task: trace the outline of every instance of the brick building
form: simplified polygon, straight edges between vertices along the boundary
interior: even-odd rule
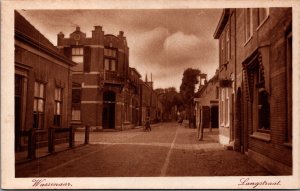
[[[76,64],[61,54],[57,48],[25,19],[22,15],[15,11],[15,147],[16,151],[20,151],[27,147],[28,140],[26,134],[29,130],[34,129],[36,133],[37,147],[47,145],[48,137],[48,131],[49,127],[65,128],[70,126],[71,110],[71,89],[72,85],[70,68],[75,66]],[[68,133],[57,134],[57,142],[67,141]]]
[[[198,92],[196,93],[195,100],[196,106],[195,104],[196,122],[196,127],[198,130],[198,137],[200,140],[202,135],[199,131],[203,128],[209,128],[211,131],[211,128],[218,128],[219,126],[218,120],[219,118],[219,102],[218,97],[219,99],[219,94],[218,71],[216,71],[216,73],[207,83],[206,79],[206,75],[200,80],[200,86]],[[202,80],[203,78],[204,80],[204,84]]]
[[[68,57],[79,64],[72,69],[73,85],[72,118],[72,122],[91,126],[100,129],[118,129],[120,130],[133,127],[142,123],[146,107],[151,106],[143,102],[151,102],[146,100],[156,96],[150,93],[153,91],[152,86],[141,80],[141,76],[138,71],[134,68],[129,67],[129,49],[123,31],[120,31],[117,36],[110,34],[105,34],[101,26],[95,26],[91,37],[87,37],[85,33],[81,32],[79,27],[66,38],[63,33],[58,33],[58,48]],[[149,87],[147,92],[145,86]]]
[[[215,39],[219,39],[220,49],[220,63],[219,67],[220,71],[220,124],[221,126],[224,118],[229,121],[228,132],[219,131],[228,138],[226,143],[230,143],[235,149],[244,153],[275,174],[292,174],[292,8],[246,8],[244,9],[224,9],[221,19],[214,35]],[[224,113],[222,109],[223,99],[226,107]]]

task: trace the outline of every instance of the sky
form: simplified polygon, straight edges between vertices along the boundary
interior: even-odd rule
[[[222,13],[222,9],[139,9],[115,10],[109,9],[107,10],[18,10],[22,15],[38,30],[55,45],[57,45],[57,34],[62,31],[67,38],[75,29],[76,26],[80,26],[81,31],[86,33],[87,37],[91,37],[91,31],[98,25],[102,26],[105,34],[109,34],[118,35],[119,31],[124,31],[129,49],[129,65],[137,69],[144,80],[147,73],[149,80],[151,73],[154,84],[154,88],[160,88],[175,87],[178,91],[179,89],[185,68],[193,68],[198,69],[203,73],[208,74],[208,79],[214,75],[218,65],[218,42],[213,36]]]

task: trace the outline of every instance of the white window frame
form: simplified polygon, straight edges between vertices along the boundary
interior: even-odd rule
[[[257,30],[264,24],[269,17],[270,11],[270,9],[268,8],[258,8],[258,14],[257,12],[258,21],[258,25]],[[265,10],[266,12],[266,13],[265,17],[261,20],[260,10],[261,12],[261,10]]]
[[[246,8],[245,10],[244,8],[244,13],[245,21],[244,19],[245,27],[244,26],[245,33],[245,43],[246,45],[248,41],[252,38],[253,34],[253,9],[251,8]],[[248,9],[249,11],[249,17],[248,14]],[[249,18],[249,22],[248,24],[248,20]],[[249,30],[248,28],[249,26]]]
[[[73,67],[73,70],[77,72],[83,72],[84,55],[84,47],[80,46],[78,47],[71,47],[72,51],[71,54],[72,52],[71,60],[77,63],[77,65]],[[74,58],[80,58],[83,60],[79,61]]]

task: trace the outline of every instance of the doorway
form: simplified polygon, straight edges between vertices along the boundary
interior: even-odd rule
[[[243,154],[245,151],[245,140],[244,136],[245,131],[242,124],[243,124],[242,117],[242,111],[243,113],[242,104],[242,100],[241,89],[239,88],[237,92],[237,99],[236,104],[237,102],[236,109],[236,115],[237,119],[236,125],[237,123],[237,128],[239,139],[240,140],[239,143],[240,150]]]
[[[103,93],[103,107],[102,120],[103,128],[107,129],[111,129],[115,128],[115,108],[116,94],[112,91],[107,91]]]
[[[15,151],[20,151],[21,147],[21,141],[20,143],[21,137],[21,122],[22,118],[21,114],[22,106],[22,80],[22,76],[18,75],[15,75]]]
[[[219,119],[218,121],[219,115],[218,117],[219,111],[218,106],[212,106],[211,109],[211,127],[214,128],[218,128],[219,124]]]

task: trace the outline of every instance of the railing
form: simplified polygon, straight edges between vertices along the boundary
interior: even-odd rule
[[[100,83],[124,83],[125,79],[125,76],[122,74],[120,74],[115,71],[100,71]]]

